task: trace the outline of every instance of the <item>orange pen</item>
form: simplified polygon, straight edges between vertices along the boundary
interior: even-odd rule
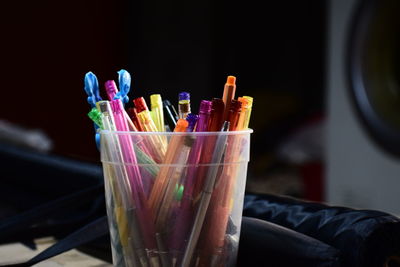
[[[157,217],[157,214],[159,211],[163,195],[162,194],[167,185],[168,178],[172,167],[167,165],[162,165],[156,178],[152,189],[149,198],[149,205],[155,217]],[[179,149],[183,144],[184,140],[184,136],[175,135],[177,136],[172,136],[170,141],[168,145],[163,164],[173,164],[175,161],[178,154]],[[188,122],[184,119],[179,119],[173,132],[185,132],[188,126]]]
[[[224,117],[224,121],[228,121],[231,102],[235,97],[236,85],[236,77],[234,76],[228,76],[227,79],[227,81],[224,87],[223,97],[222,99],[225,105],[224,114],[223,119]]]

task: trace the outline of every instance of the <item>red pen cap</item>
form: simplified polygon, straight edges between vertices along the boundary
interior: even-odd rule
[[[230,112],[236,113],[241,111],[242,107],[242,102],[233,99],[231,102],[230,108]]]
[[[139,113],[145,110],[148,110],[148,108],[144,98],[142,97],[140,97],[135,99],[134,98],[133,102],[136,108],[137,113]]]
[[[238,125],[240,113],[242,109],[242,102],[236,100],[232,100],[231,103],[229,113],[229,118],[230,126],[229,130],[232,131],[236,131],[238,127]]]
[[[212,112],[215,113],[213,112],[219,113],[223,113],[224,111],[225,106],[223,100],[219,98],[213,98],[212,101]]]

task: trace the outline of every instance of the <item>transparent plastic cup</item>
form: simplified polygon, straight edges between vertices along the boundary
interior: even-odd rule
[[[164,267],[185,266],[235,266],[237,255],[250,145],[250,136],[252,130],[220,132],[194,132],[178,133],[101,131],[101,158],[104,172],[107,209],[114,266],[160,266]]]

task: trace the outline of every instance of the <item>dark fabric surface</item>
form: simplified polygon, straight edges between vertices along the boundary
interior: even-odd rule
[[[400,249],[400,219],[387,213],[373,210],[356,210],[351,208],[330,206],[319,203],[309,202],[287,197],[268,195],[248,195],[245,196],[245,201],[243,215],[260,219],[277,224],[316,239],[334,247],[341,252],[341,256],[342,266],[357,267],[373,267],[382,266],[388,257],[399,253]]]
[[[255,218],[243,217],[241,231],[238,260],[238,266],[245,266],[286,267],[290,266],[303,267],[335,267],[339,266],[339,251],[336,249],[320,241],[289,229],[278,225]]]

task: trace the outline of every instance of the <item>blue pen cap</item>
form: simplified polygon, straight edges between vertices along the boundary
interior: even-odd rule
[[[186,92],[182,92],[180,93],[179,94],[179,101],[184,100],[190,100],[190,93]]]
[[[186,120],[187,120],[189,124],[187,128],[187,131],[193,131],[194,128],[196,124],[198,119],[198,115],[191,113],[187,115]]]

